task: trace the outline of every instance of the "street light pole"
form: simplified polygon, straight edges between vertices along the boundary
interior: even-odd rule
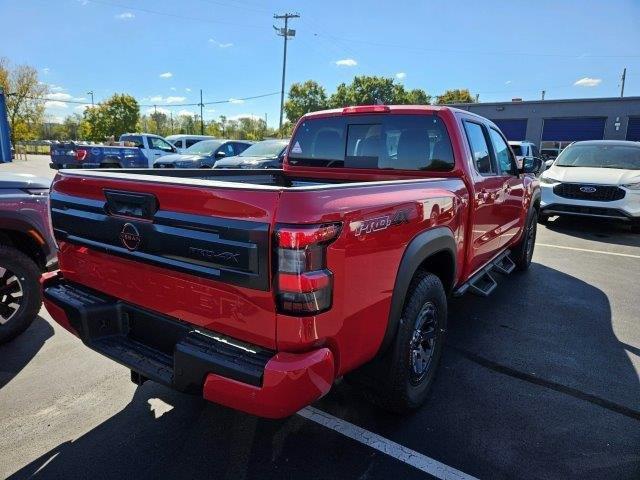
[[[203,98],[202,89],[200,89],[200,117],[201,135],[204,135],[204,130],[203,111]]]
[[[279,28],[274,25],[277,35],[282,36],[284,39],[283,66],[282,71],[281,96],[280,106],[279,129],[282,130],[285,83],[286,69],[287,47],[288,37],[294,37],[296,32],[292,29],[288,29],[288,23],[289,19],[298,18],[301,16],[297,14],[286,13],[282,15],[274,15],[274,19],[284,19],[284,28]]]
[[[93,90],[86,93],[89,95],[91,95],[91,104],[93,108],[94,104],[94,92]]]

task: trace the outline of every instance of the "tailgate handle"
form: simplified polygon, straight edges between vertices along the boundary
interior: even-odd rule
[[[156,197],[152,194],[134,193],[118,191],[106,190],[104,192],[106,199],[106,209],[108,214],[122,216],[147,219],[152,220],[158,208],[158,202]]]

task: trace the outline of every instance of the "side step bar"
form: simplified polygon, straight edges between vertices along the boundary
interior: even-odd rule
[[[486,267],[476,273],[466,282],[452,292],[454,297],[458,297],[463,295],[468,292],[485,297],[489,296],[497,288],[497,283],[491,274],[492,270],[504,275],[512,273],[516,267],[510,256],[510,251],[506,250],[489,263]]]

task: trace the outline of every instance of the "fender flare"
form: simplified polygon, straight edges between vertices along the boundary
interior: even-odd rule
[[[431,256],[443,251],[449,252],[452,259],[452,284],[456,276],[456,243],[452,231],[446,227],[439,227],[422,232],[412,239],[405,250],[398,269],[394,286],[386,331],[378,351],[377,356],[384,354],[394,339],[397,331],[405,300],[411,282],[415,273],[420,265]],[[448,292],[454,285],[444,285]]]

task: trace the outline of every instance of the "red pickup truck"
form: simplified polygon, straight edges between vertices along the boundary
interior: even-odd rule
[[[483,117],[449,107],[372,105],[306,114],[295,127],[283,170],[74,170],[58,172],[51,189],[51,216],[59,250],[59,271],[43,276],[43,294],[50,316],[91,348],[130,368],[133,381],[139,384],[149,379],[258,416],[277,418],[290,415],[327,393],[336,379],[345,375],[379,405],[398,412],[416,408],[423,402],[431,385],[443,346],[447,319],[447,297],[468,291],[486,296],[497,286],[491,272],[508,273],[529,267],[534,245],[540,196],[533,163],[518,170],[512,151],[496,126]]]

